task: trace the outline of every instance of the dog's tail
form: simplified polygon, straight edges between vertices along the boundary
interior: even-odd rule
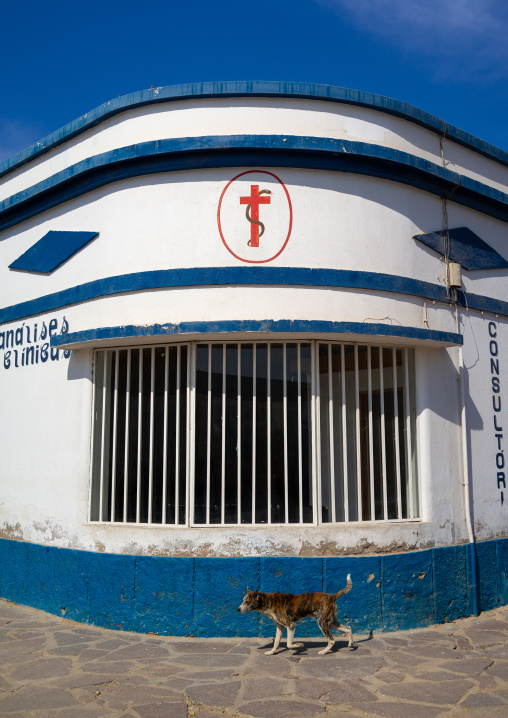
[[[347,576],[347,583],[346,587],[337,593],[332,596],[336,600],[350,591],[353,585],[351,578],[349,573]]]

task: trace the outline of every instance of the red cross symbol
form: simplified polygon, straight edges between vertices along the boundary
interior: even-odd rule
[[[248,213],[249,209],[247,206],[246,214],[247,218],[251,223],[251,239],[249,243],[251,247],[259,247],[260,227],[262,227],[261,236],[264,231],[264,225],[259,220],[259,205],[264,204],[270,204],[271,200],[270,196],[260,196],[259,189],[259,185],[251,185],[251,196],[245,197],[240,197],[240,205],[250,205],[251,210],[250,219]]]

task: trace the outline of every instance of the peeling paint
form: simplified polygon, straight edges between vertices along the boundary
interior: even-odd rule
[[[23,533],[21,525],[18,523],[14,524],[4,523],[0,528],[0,538],[12,539],[17,540],[23,540]]]

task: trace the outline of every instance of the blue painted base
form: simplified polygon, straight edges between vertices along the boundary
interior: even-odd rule
[[[354,590],[338,601],[339,620],[351,626],[355,634],[376,630],[394,631],[447,622],[472,614],[471,555],[469,544],[408,553],[382,556],[327,558],[266,557],[244,558],[184,558],[117,555],[55,548],[0,538],[0,595],[4,598],[74,620],[113,629],[183,636],[273,636],[273,622],[255,613],[240,615],[236,609],[241,602],[247,586],[265,591],[298,592],[318,591],[335,592],[345,586],[347,573],[351,573]],[[477,548],[479,606],[483,611],[508,603],[508,539],[478,543]],[[306,619],[297,629],[299,636],[321,636],[314,620]]]

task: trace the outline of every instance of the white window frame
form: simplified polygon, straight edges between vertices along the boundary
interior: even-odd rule
[[[115,370],[112,405],[112,434],[116,436],[118,420],[119,364],[120,351],[127,350],[127,368],[123,496],[123,513],[120,518],[114,514],[115,499],[111,498],[109,516],[104,516],[106,458],[103,449],[106,438],[107,412],[102,411],[100,467],[99,480],[94,472],[97,426],[93,420],[89,506],[89,521],[94,524],[156,527],[161,528],[219,528],[340,526],[361,523],[392,523],[421,520],[418,514],[418,475],[415,361],[410,377],[409,352],[415,352],[412,347],[313,338],[226,340],[218,341],[211,337],[206,340],[147,345],[99,348],[94,351],[94,374],[98,363],[98,352],[114,352]],[[271,481],[267,482],[267,522],[225,522],[225,419],[226,345],[238,346],[238,432],[241,426],[240,347],[246,345],[267,345],[267,426],[271,423],[270,370],[270,351],[274,344],[283,346],[284,468],[285,522],[271,522]],[[167,482],[163,481],[162,522],[153,522],[153,473],[155,349],[176,347],[178,355],[176,400],[175,477],[179,476],[179,464],[183,458],[178,451],[180,435],[185,431],[185,485],[186,497],[184,521],[179,520],[179,481],[175,478],[175,522],[166,524]],[[221,470],[221,522],[201,523],[194,520],[195,503],[196,393],[197,350],[202,345],[208,345],[208,370],[206,516],[210,514],[211,372],[212,346],[222,345],[223,364]],[[148,521],[142,521],[140,516],[142,419],[138,421],[136,507],[135,521],[127,519],[127,472],[131,359],[133,350],[139,350],[139,376],[141,381],[143,367],[142,352],[150,348],[151,364],[148,499]],[[298,460],[299,522],[288,522],[288,470],[286,353],[288,345],[297,346],[298,378]],[[332,380],[332,348],[340,346],[341,428],[343,446],[347,444],[347,409],[345,397],[345,346],[354,348],[355,411],[354,416],[356,453],[351,457],[349,450],[336,455],[333,441],[335,408]],[[310,345],[311,372],[310,431],[310,457],[313,516],[312,521],[303,522],[302,478],[301,344]],[[394,455],[396,467],[397,517],[388,518],[387,491],[385,403],[383,350],[391,351],[394,424]],[[360,430],[359,347],[366,348],[367,362],[369,502],[370,518],[363,518]],[[383,518],[375,518],[373,422],[372,351],[378,348]],[[408,473],[407,490],[407,516],[402,516],[402,500],[398,387],[396,352],[402,352],[403,394],[404,398],[405,466]],[[322,515],[322,439],[328,430],[331,504],[331,518],[325,522]],[[328,398],[323,399],[328,417],[328,427],[321,425],[319,345],[328,347]],[[165,354],[163,477],[167,474],[168,374],[168,350]],[[94,375],[93,392],[93,417],[99,400],[103,408],[108,391],[107,362],[103,362],[103,381],[99,388]],[[342,469],[344,520],[337,520],[334,479],[336,464]],[[353,462],[356,467],[356,519],[351,519],[352,506],[348,483],[348,467]],[[256,447],[256,350],[253,354],[252,443]],[[111,497],[115,495],[117,440],[111,448]],[[252,451],[252,516],[255,517],[256,497],[256,452]],[[180,388],[182,375],[181,348],[187,348],[185,397]],[[240,494],[241,442],[237,442],[238,498]],[[186,427],[181,427],[178,419],[182,400],[186,403]],[[270,431],[267,431],[267,476],[271,476],[270,457]],[[96,503],[97,479],[99,483],[99,507],[97,516]]]

